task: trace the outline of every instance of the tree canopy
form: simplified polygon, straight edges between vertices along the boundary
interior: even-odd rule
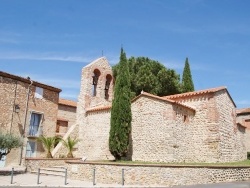
[[[122,48],[121,50],[120,59],[119,65],[119,69],[117,70],[119,73],[116,78],[115,86],[114,91],[114,98],[112,102],[111,117],[111,125],[109,137],[109,149],[111,153],[117,161],[121,159],[121,157],[126,157],[129,149],[129,138],[131,130],[131,122],[132,118],[131,111],[131,103],[130,96],[131,92],[130,87],[130,77],[128,65],[126,55]]]
[[[190,92],[194,91],[194,86],[193,82],[190,68],[188,60],[188,58],[186,58],[185,63],[185,65],[182,78],[182,92]]]
[[[168,69],[163,65],[157,61],[149,59],[150,58],[144,57],[132,57],[128,59],[129,73],[131,80],[130,78],[131,97],[133,97],[140,94],[142,90],[159,96],[163,96],[180,93],[181,91],[180,76],[172,69]],[[116,64],[118,65],[113,66],[113,71],[115,79],[119,74],[119,68],[120,64]]]
[[[0,161],[3,155],[7,155],[11,150],[11,149],[21,147],[23,142],[21,138],[13,135],[11,134],[4,134],[0,133]]]

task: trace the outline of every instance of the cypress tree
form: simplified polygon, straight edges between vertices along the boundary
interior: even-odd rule
[[[182,78],[182,92],[190,92],[194,91],[194,86],[193,82],[190,68],[188,60],[188,58],[186,58],[185,65]]]
[[[109,149],[111,153],[115,158],[115,159],[120,161],[121,157],[125,157],[129,149],[129,138],[131,130],[131,121],[132,117],[131,113],[130,88],[130,78],[128,65],[125,52],[121,49],[120,59],[118,73],[119,73],[116,79],[114,90],[114,98],[112,102],[111,117],[111,124],[109,138]]]

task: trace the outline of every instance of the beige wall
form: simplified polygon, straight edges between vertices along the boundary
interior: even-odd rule
[[[80,93],[78,98],[77,109],[77,124],[79,124],[79,138],[82,140],[79,144],[78,152],[78,157],[86,156],[90,159],[95,159],[99,156],[98,158],[105,157],[101,159],[107,159],[106,154],[107,149],[108,151],[107,144],[108,140],[110,115],[106,112],[96,112],[97,116],[95,113],[86,114],[86,111],[90,108],[94,107],[101,106],[111,105],[113,94],[113,86],[112,81],[110,85],[109,92],[109,98],[105,100],[105,91],[104,91],[106,79],[106,75],[110,74],[112,77],[112,69],[105,57],[98,59],[95,61],[84,67],[83,66],[82,72]],[[96,96],[92,96],[92,80],[93,73],[96,68],[101,72],[98,82],[97,88],[97,92]],[[98,136],[103,135],[101,134],[108,136],[103,140],[99,141]],[[100,137],[103,138],[103,136]]]
[[[245,160],[247,156],[245,148],[244,138],[245,136],[245,130],[243,127],[237,126],[236,121],[235,105],[232,103],[226,92],[221,91],[216,93],[216,101],[219,113],[219,142],[220,140],[218,153],[220,156],[220,161],[225,162],[234,161]]]
[[[239,124],[243,125],[245,128],[246,126],[245,131],[245,135],[244,140],[245,148],[246,152],[250,152],[250,121],[249,123],[250,118],[250,114],[249,112],[247,113],[243,113],[237,114],[236,121],[238,124],[239,122],[238,126],[240,126]],[[245,121],[248,120],[248,122]]]
[[[85,130],[80,138],[81,140],[79,144],[81,148],[80,150],[79,148],[80,156],[77,157],[87,157],[88,160],[112,160],[114,159],[112,155],[110,154],[109,149],[109,142],[110,120],[110,110],[103,110],[105,111],[89,112],[86,115],[86,124],[82,125],[82,127],[81,128]]]
[[[61,117],[67,120],[68,122],[68,128],[72,127],[70,126],[76,123],[76,107],[70,106],[59,104],[58,109],[58,117]]]
[[[146,165],[140,164],[134,164],[128,165],[120,164],[116,164],[86,163],[80,162],[66,161],[68,164],[68,174],[71,179],[76,179],[86,181],[93,181],[93,169],[95,169],[95,175],[96,187],[102,183],[109,184],[118,184],[122,186],[122,169],[124,169],[124,177],[125,181],[124,184],[128,186],[131,185],[137,186],[162,187],[170,187],[180,185],[187,185],[206,184],[224,182],[244,181],[250,179],[250,168],[244,168],[232,166],[223,167],[215,166],[190,166],[174,166],[159,164],[150,164]]]
[[[192,132],[193,113],[189,110],[181,108],[183,107],[174,106],[167,102],[159,100],[155,100],[147,97],[141,97],[132,103],[132,146],[133,150],[132,159],[135,161],[167,162],[175,162],[188,161],[193,159],[192,155],[193,151],[191,148],[187,148],[192,142],[192,138],[190,133]],[[188,120],[184,123],[184,115],[186,115]],[[194,147],[195,143],[191,146]]]
[[[233,166],[210,166],[202,165],[204,166],[180,165],[173,166],[164,164],[137,164],[125,165],[120,163],[112,164],[92,162],[83,162],[78,159],[66,161],[58,159],[46,159],[42,158],[38,159],[30,158],[32,159],[26,159],[28,172],[35,171],[37,172],[38,168],[41,168],[55,166],[65,166],[68,170],[68,178],[93,182],[93,169],[95,169],[95,178],[96,186],[100,186],[100,184],[117,184],[122,186],[122,169],[124,169],[125,186],[134,185],[132,186],[166,187],[170,187],[178,185],[187,185],[206,184],[224,182],[245,181],[250,178],[250,168],[245,166],[245,168]]]
[[[22,136],[24,127],[26,107],[27,95],[28,87],[30,83],[27,83],[2,76],[0,76],[0,103],[1,101],[0,109],[1,113],[0,120],[0,126],[1,132],[10,132],[10,133],[18,136]],[[56,124],[58,104],[58,100],[59,92],[54,91],[44,88],[43,93],[43,98],[39,99],[35,97],[35,92],[36,86],[34,84],[30,88],[29,105],[27,111],[26,123],[25,128],[25,134],[23,156],[25,156],[27,137],[29,131],[29,127],[31,112],[37,112],[43,114],[43,118],[41,122],[40,127],[42,133],[47,136],[51,136],[55,135]],[[20,156],[20,149],[13,149],[9,155],[7,155],[6,166],[12,164],[19,164]],[[44,155],[44,151],[38,143],[37,150],[37,156]],[[18,113],[13,112],[13,108],[14,104],[18,104],[20,108],[20,112]],[[29,137],[29,140],[36,140],[36,138]]]

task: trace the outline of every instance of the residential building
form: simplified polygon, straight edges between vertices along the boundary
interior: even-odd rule
[[[45,153],[41,143],[37,142],[37,138],[41,135],[48,136],[55,136],[57,119],[58,104],[60,89],[35,81],[29,78],[25,78],[4,72],[0,71],[0,103],[1,101],[0,110],[0,129],[1,133],[9,133],[23,138],[23,145],[21,148],[13,149],[11,151],[1,162],[0,166],[17,165],[22,165],[24,157],[33,157],[44,156]]]
[[[70,100],[60,98],[59,100],[58,107],[57,125],[56,130],[56,135],[59,136],[63,137],[70,127],[76,123],[76,116],[77,102]]]

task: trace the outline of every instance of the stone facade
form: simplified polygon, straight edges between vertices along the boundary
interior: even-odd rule
[[[79,137],[80,141],[78,151],[78,157],[89,157],[92,159],[107,159],[106,154],[109,153],[108,147],[109,123],[110,115],[105,112],[96,112],[94,109],[92,113],[86,113],[96,107],[101,108],[104,106],[110,106],[112,101],[113,93],[112,67],[108,63],[107,59],[103,57],[98,59],[90,64],[86,66],[82,69],[82,73],[80,93],[78,98],[77,111],[77,124],[79,124]],[[98,114],[97,117],[94,113]],[[106,83],[109,82],[109,85]],[[102,153],[95,152],[97,151]]]
[[[144,92],[133,100],[131,105],[132,115],[131,150],[129,154],[134,161],[169,162],[224,162],[237,161],[246,159],[246,151],[244,143],[245,133],[245,128],[236,124],[236,118],[235,105],[225,86],[211,89],[169,96],[164,97],[160,97]],[[79,145],[79,153],[78,157],[86,157],[90,160],[99,160],[112,159],[108,148],[108,144],[110,125],[110,114],[113,86],[112,82],[110,82],[108,93],[110,98],[105,98],[105,83],[108,74],[112,79],[112,70],[105,58],[100,58],[83,68],[82,73],[81,88],[77,110],[77,122],[79,125],[79,137],[83,140]],[[93,79],[98,75],[98,83]]]
[[[250,138],[249,140],[250,136],[250,108],[244,108],[242,109],[237,109],[236,114],[237,114],[236,121],[239,127],[240,126],[245,127],[245,135],[246,135],[244,139],[244,141],[247,153],[248,152],[250,152]]]
[[[10,133],[17,136],[23,137],[24,141],[23,145],[22,150],[18,149],[13,149],[10,154],[8,154],[5,162],[5,166],[12,165],[22,164],[23,163],[22,159],[27,155],[38,156],[44,156],[44,151],[41,144],[37,143],[36,138],[41,135],[49,136],[53,136],[55,135],[57,115],[59,94],[61,90],[41,83],[17,76],[6,73],[0,71],[0,103],[1,101],[0,109],[1,113],[0,120],[0,131],[6,133]]]
[[[76,123],[76,114],[77,102],[69,100],[63,99],[60,98],[59,101],[58,107],[57,124],[56,134],[63,137],[66,132],[70,129],[70,127]]]
[[[224,182],[242,181],[249,180],[250,176],[250,168],[242,166],[206,166],[178,165],[148,164],[137,164],[125,165],[121,163],[106,163],[70,161],[66,161],[68,164],[68,174],[71,179],[79,179],[83,181],[93,181],[93,169],[95,169],[95,178],[96,186],[101,183],[110,184],[118,184],[122,185],[122,169],[124,173],[124,184],[128,186],[137,185],[149,187],[168,187],[180,185],[189,185],[204,184]]]

